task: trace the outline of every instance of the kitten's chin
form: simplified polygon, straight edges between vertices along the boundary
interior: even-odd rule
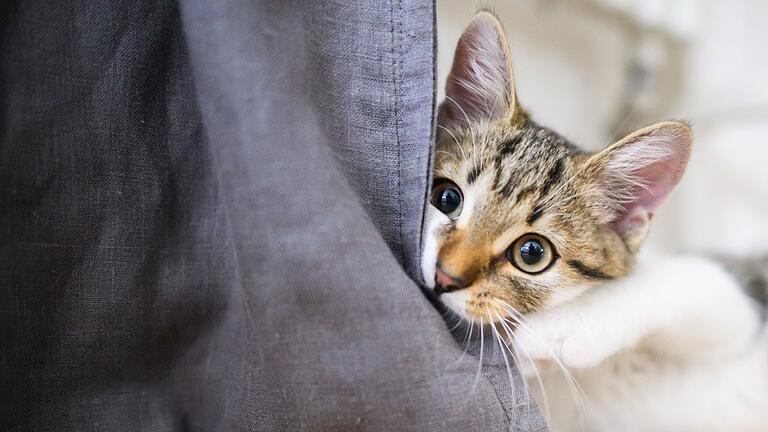
[[[469,315],[466,307],[469,296],[467,290],[462,290],[441,294],[440,299],[443,304],[458,315],[464,320],[468,321],[472,321],[475,319]]]

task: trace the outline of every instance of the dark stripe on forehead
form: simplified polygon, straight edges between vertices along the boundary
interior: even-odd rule
[[[504,177],[505,172],[503,168],[503,156],[497,156],[495,160],[496,165],[494,182],[493,189],[497,191],[505,199],[509,199],[514,191],[515,185],[511,178],[507,179],[504,185],[502,187],[501,182]]]
[[[564,169],[564,159],[561,158],[557,160],[553,166],[549,171],[543,184],[539,195],[539,199],[542,200],[546,197],[555,185],[561,180]],[[544,205],[541,200],[534,208],[532,212],[526,220],[527,224],[531,225],[543,215]]]
[[[522,134],[518,134],[500,143],[498,153],[498,157],[501,158],[511,153],[515,150],[522,139]]]
[[[542,216],[544,208],[542,203],[538,203],[534,208],[531,214],[527,217],[526,222],[529,225],[531,225]]]
[[[467,183],[470,185],[475,182],[477,178],[481,173],[483,169],[483,168],[480,162],[475,162],[477,163],[473,164],[469,171],[467,175]]]
[[[576,260],[568,260],[567,264],[576,271],[583,276],[591,279],[602,280],[609,280],[614,278],[600,270],[586,265],[580,261]]]
[[[516,197],[516,201],[518,202],[522,201],[526,199],[536,191],[536,188],[533,186],[528,186],[519,192]]]
[[[514,182],[510,180],[511,181],[507,181],[505,185],[499,189],[498,190],[500,195],[505,199],[510,199],[515,188],[515,184]]]
[[[514,152],[522,138],[521,135],[516,135],[500,143],[494,160],[495,168],[495,175],[493,189],[498,191],[505,199],[509,198],[514,190],[514,185],[507,181],[507,183],[501,186],[500,182],[504,175],[504,160],[506,156]]]
[[[558,159],[550,170],[547,175],[544,183],[541,189],[541,193],[540,197],[542,198],[548,194],[554,185],[558,183],[562,177],[563,172],[564,168],[564,163],[563,159]]]

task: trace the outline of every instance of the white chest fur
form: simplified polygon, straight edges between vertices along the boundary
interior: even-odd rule
[[[715,362],[692,363],[661,359],[650,353],[636,350],[618,354],[592,369],[574,372],[574,377],[585,394],[582,400],[574,396],[565,379],[555,370],[544,377],[544,387],[547,392],[551,426],[553,431],[689,431],[768,431],[768,355],[765,343],[757,344],[742,354]],[[529,381],[538,401],[543,397],[535,381]]]
[[[557,356],[579,384],[582,390],[574,390],[556,367],[543,375],[546,403],[535,379],[529,378],[530,386],[543,410],[548,406],[552,431],[768,431],[768,338],[755,306],[730,276],[716,263],[700,258],[666,257],[652,262],[643,259],[632,277],[606,285],[603,290],[530,318],[528,324],[530,331],[521,334],[515,342],[519,352],[526,352],[541,365]],[[536,332],[535,338],[524,335]]]

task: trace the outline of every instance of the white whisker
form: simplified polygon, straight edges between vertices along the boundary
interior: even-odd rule
[[[502,341],[497,329],[493,324],[493,320],[490,314],[490,310],[485,311],[491,324],[491,329],[495,337],[499,343],[499,346],[501,350],[502,356],[504,360],[511,390],[515,389],[514,388],[514,383],[511,370],[506,353],[504,346],[506,346],[506,343]],[[504,345],[502,347],[502,342]]]
[[[435,153],[438,154],[444,154],[451,158],[453,160],[457,162],[461,162],[461,159],[460,159],[454,154],[450,152],[443,150],[436,150]]]
[[[437,127],[442,129],[448,133],[452,138],[454,142],[461,152],[462,156],[465,161],[469,159],[468,158],[464,150],[462,145],[459,142],[454,134],[447,128],[443,126],[438,124]]]
[[[484,343],[483,320],[484,319],[480,318],[479,328],[480,334],[480,351],[478,368],[475,377],[472,387],[469,394],[472,395],[479,381],[480,375],[482,371],[483,359]]]
[[[523,355],[528,359],[533,369],[539,389],[542,393],[543,401],[544,415],[548,422],[551,420],[551,413],[549,405],[549,400],[543,380],[539,370],[535,363],[529,354],[523,350],[521,350]],[[510,341],[512,340],[512,330],[508,326],[507,322],[502,317],[498,316],[501,325]],[[507,346],[511,353],[514,351],[507,345]]]
[[[473,150],[477,148],[476,144],[475,133],[473,126],[472,128],[472,123],[463,107],[451,97],[446,95],[446,99],[455,104],[464,116],[467,123],[467,127],[469,128],[473,146]]]
[[[470,320],[469,323],[469,327],[468,332],[462,345],[462,353],[457,359],[455,363],[459,363],[467,353],[470,348],[472,341],[472,335],[474,324],[474,322]]]
[[[535,340],[549,351],[549,355],[558,367],[565,380],[575,404],[579,417],[580,428],[587,431],[586,422],[587,416],[585,412],[588,406],[586,402],[587,398],[583,389],[568,370],[556,354],[552,352],[542,339],[525,324],[523,316],[510,305],[502,300],[498,300],[499,303],[508,313],[507,317],[515,321],[506,321],[529,333]]]

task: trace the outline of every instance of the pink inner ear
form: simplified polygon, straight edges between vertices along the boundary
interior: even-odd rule
[[[453,65],[446,83],[446,99],[441,105],[438,120],[440,124],[460,123],[495,118],[505,113],[511,78],[502,41],[503,37],[492,18],[481,16],[473,20],[460,38],[455,52]]]
[[[652,217],[655,210],[666,198],[679,181],[684,171],[688,159],[689,145],[686,138],[674,133],[665,134],[663,130],[640,138],[635,142],[628,145],[624,150],[639,156],[640,161],[635,161],[639,166],[623,176],[623,180],[629,182],[621,204],[621,208],[616,215],[614,224],[619,233],[624,233],[635,228],[638,223]],[[643,146],[647,150],[651,145],[658,149],[664,150],[666,154],[653,161],[642,161],[644,151],[630,148],[634,146]],[[631,158],[621,164],[632,166]],[[653,153],[654,149],[648,152]]]

